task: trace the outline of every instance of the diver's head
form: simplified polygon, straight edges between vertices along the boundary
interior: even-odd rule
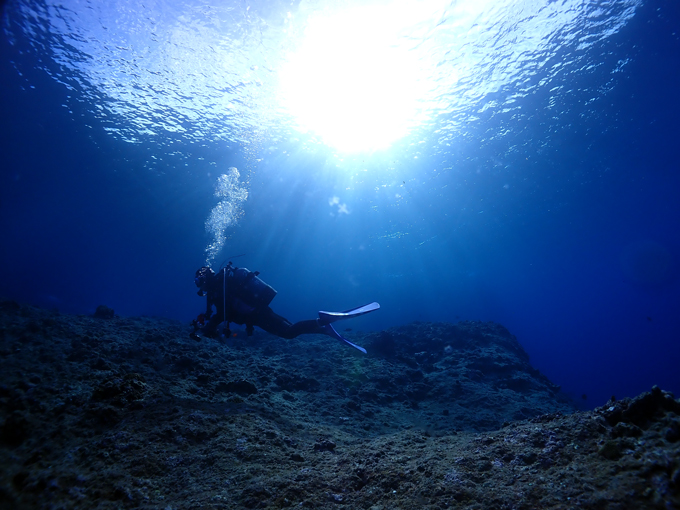
[[[204,296],[204,289],[209,278],[215,274],[213,270],[209,267],[203,266],[196,271],[195,278],[195,282],[196,286],[200,289],[198,293],[200,296]]]

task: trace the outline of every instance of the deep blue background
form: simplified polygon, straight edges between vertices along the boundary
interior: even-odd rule
[[[533,364],[572,395],[589,395],[588,405],[601,405],[610,395],[631,396],[656,384],[680,394],[680,199],[680,98],[680,9],[674,0],[646,3],[624,29],[605,42],[611,60],[630,58],[611,91],[598,104],[598,116],[584,116],[584,102],[608,75],[568,76],[577,92],[566,98],[557,124],[545,107],[547,93],[536,92],[521,105],[527,114],[509,136],[491,141],[490,134],[507,126],[502,116],[482,120],[450,153],[425,153],[417,160],[391,160],[392,174],[379,173],[388,162],[374,162],[362,183],[336,172],[333,155],[320,150],[314,154],[263,150],[262,161],[256,163],[240,147],[223,144],[188,145],[179,138],[173,142],[174,156],[148,167],[154,144],[131,145],[106,134],[91,117],[89,105],[67,102],[65,89],[37,66],[39,58],[2,42],[0,50],[0,158],[0,296],[71,312],[88,313],[105,303],[122,315],[159,315],[188,321],[204,307],[193,286],[193,273],[203,262],[207,237],[203,225],[216,201],[211,192],[220,169],[237,166],[251,187],[244,216],[220,258],[246,253],[233,261],[256,270],[280,292],[271,306],[292,320],[308,319],[319,309],[343,309],[377,299],[383,309],[352,324],[354,328],[379,329],[418,320],[493,320],[506,326],[531,355]],[[633,278],[622,266],[622,256],[649,241],[661,246],[671,255],[674,268],[652,283]],[[352,212],[343,216],[327,201],[336,195]],[[23,77],[10,61],[20,59]]]

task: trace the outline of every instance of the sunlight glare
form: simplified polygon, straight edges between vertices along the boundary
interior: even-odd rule
[[[282,103],[295,119],[297,129],[317,135],[328,145],[345,152],[373,151],[389,147],[391,143],[405,136],[420,120],[419,100],[424,92],[423,73],[419,72],[420,62],[413,51],[408,51],[400,37],[412,22],[412,8],[389,9],[372,7],[362,7],[338,13],[314,16],[309,22],[302,42],[297,52],[289,56],[280,73]]]

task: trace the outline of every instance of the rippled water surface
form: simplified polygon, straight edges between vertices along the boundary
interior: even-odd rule
[[[210,142],[217,140],[245,143],[293,138],[303,145],[324,142],[341,150],[370,150],[396,143],[425,140],[432,151],[451,143],[467,132],[474,121],[503,114],[516,121],[532,113],[523,108],[523,99],[539,92],[545,96],[546,107],[560,110],[562,95],[573,92],[569,77],[582,76],[603,65],[614,71],[626,62],[611,62],[597,44],[619,30],[634,15],[639,0],[599,1],[568,0],[556,2],[524,0],[486,1],[314,1],[292,2],[119,1],[115,2],[34,0],[9,4],[4,28],[22,51],[39,53],[44,70],[71,90],[70,101],[83,103],[114,135],[133,142],[152,140],[157,144],[170,145],[170,140]],[[592,100],[608,91],[606,85],[590,92]],[[371,144],[372,131],[390,135]]]

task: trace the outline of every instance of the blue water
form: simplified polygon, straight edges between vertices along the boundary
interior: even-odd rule
[[[206,247],[216,241],[205,225],[221,198],[214,195],[219,176],[237,167],[247,198],[225,224],[226,245],[211,260],[215,266],[232,256],[234,263],[256,271],[279,292],[271,307],[293,321],[314,317],[318,309],[344,309],[376,300],[382,310],[356,320],[352,329],[375,330],[417,321],[485,320],[501,323],[517,336],[536,367],[586,406],[602,405],[610,396],[633,396],[655,384],[680,395],[680,124],[680,4],[674,0],[638,2],[511,2],[465,18],[463,2],[443,2],[432,21],[400,35],[421,62],[427,54],[429,95],[418,102],[422,117],[387,149],[344,151],[308,127],[301,127],[278,102],[276,70],[304,33],[305,23],[326,8],[324,3],[226,2],[218,9],[204,2],[136,3],[9,1],[4,5],[1,68],[0,296],[68,312],[89,313],[104,303],[121,315],[157,315],[189,321],[205,307],[193,284],[194,271],[207,261]],[[220,65],[202,60],[222,47]],[[374,4],[389,11],[388,1]]]

